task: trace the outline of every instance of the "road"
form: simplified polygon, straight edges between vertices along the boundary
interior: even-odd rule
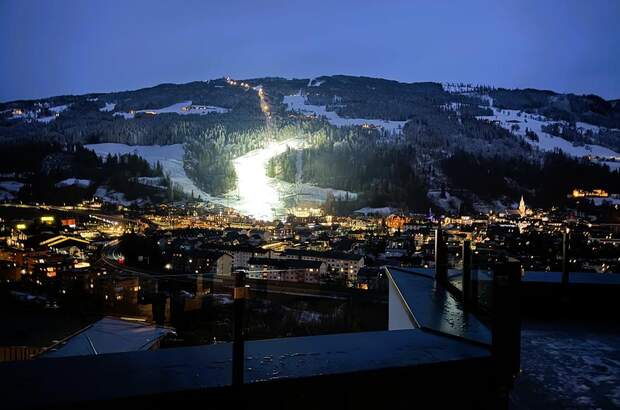
[[[138,227],[147,228],[153,226],[151,223],[143,218],[128,218],[122,215],[107,214],[87,208],[76,206],[37,205],[35,204],[22,204],[2,203],[0,206],[10,208],[35,209],[43,211],[47,211],[51,210],[61,212],[74,213],[99,219],[108,223],[117,224],[133,225]]]

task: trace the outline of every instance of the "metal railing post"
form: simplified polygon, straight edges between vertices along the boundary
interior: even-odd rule
[[[463,300],[466,306],[471,305],[472,301],[472,288],[471,267],[472,263],[471,256],[471,242],[468,240],[464,240],[462,246],[463,269],[462,280],[462,286]]]
[[[565,302],[568,300],[569,278],[568,248],[569,232],[569,228],[566,228],[562,233],[562,277],[561,288],[563,301]]]
[[[520,370],[521,329],[520,292],[522,269],[521,264],[513,258],[496,264],[493,277],[492,338],[491,349],[495,365],[495,378],[498,397],[502,403],[508,403],[508,395]]]
[[[245,363],[244,342],[244,322],[245,300],[247,297],[247,289],[245,286],[245,271],[241,270],[235,273],[235,286],[233,292],[234,303],[233,310],[234,308],[233,348],[233,358],[232,383],[235,400],[242,404],[242,387],[244,383],[244,367]]]
[[[435,232],[435,281],[446,284],[448,278],[447,275],[447,252],[444,235],[440,226]]]

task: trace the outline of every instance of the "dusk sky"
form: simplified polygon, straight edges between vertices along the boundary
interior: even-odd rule
[[[371,1],[174,1],[22,1],[0,0],[0,48],[2,59],[0,66],[0,101],[57,95],[134,89],[166,82],[184,82],[230,76],[240,78],[275,76],[304,78],[332,74],[368,75],[409,82],[422,81],[467,82],[513,88],[533,87],[580,94],[594,93],[609,99],[620,98],[620,1],[469,1],[465,2]]]

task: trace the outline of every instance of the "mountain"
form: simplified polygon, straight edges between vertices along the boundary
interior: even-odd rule
[[[464,84],[407,83],[377,78],[337,75],[305,79],[288,79],[271,77],[237,80],[227,78],[181,84],[165,84],[137,90],[0,103],[0,143],[10,145],[52,143],[71,144],[119,143],[132,145],[185,144],[184,170],[198,187],[208,193],[221,194],[234,188],[236,176],[231,161],[268,141],[299,137],[306,142],[300,152],[289,150],[272,159],[268,166],[269,174],[292,183],[303,182],[360,193],[354,203],[336,205],[343,208],[361,205],[390,206],[419,210],[435,207],[451,212],[509,207],[524,194],[530,203],[544,206],[562,203],[573,188],[618,190],[620,158],[620,104],[618,100],[608,101],[593,95],[561,94],[546,90],[524,89],[513,90]]]

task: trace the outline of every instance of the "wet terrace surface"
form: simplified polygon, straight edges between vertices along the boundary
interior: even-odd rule
[[[612,274],[606,274],[594,272],[569,272],[569,284],[609,285],[620,286],[620,275]],[[534,283],[538,282],[545,283],[556,283],[560,284],[562,279],[562,272],[552,271],[553,272],[539,271],[525,271],[522,281],[528,283]]]
[[[442,286],[435,283],[433,271],[390,267],[388,271],[390,276],[398,288],[407,308],[417,327],[489,346],[491,342],[491,332],[474,314],[464,309],[463,304]],[[457,271],[452,271],[448,273],[450,277],[455,276]]]
[[[226,344],[80,357],[54,358],[0,364],[0,393],[7,408],[58,406],[80,402],[98,402],[135,397],[209,390],[228,387],[231,383],[232,344]],[[328,375],[364,374],[368,372],[420,367],[424,370],[428,365],[489,358],[490,354],[486,348],[414,329],[409,330],[357,333],[251,341],[246,343],[246,361],[245,384],[312,378]]]

